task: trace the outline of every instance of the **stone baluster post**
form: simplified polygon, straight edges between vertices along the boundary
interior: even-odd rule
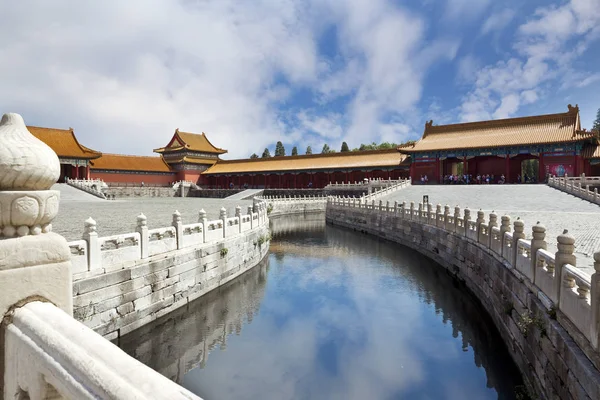
[[[222,222],[223,228],[223,238],[226,238],[227,236],[228,231],[227,226],[227,211],[223,206],[220,210],[220,213],[219,218]]]
[[[375,200],[372,200],[371,203],[371,209],[374,210],[375,210]]]
[[[97,222],[90,217],[84,222],[84,229],[83,238],[87,243],[88,266],[88,270],[90,271],[101,268],[101,250],[98,238],[97,227]]]
[[[177,248],[180,249],[183,247],[183,226],[180,211],[179,213],[177,209],[173,214],[172,217],[172,225],[175,229],[176,233],[176,236]]]
[[[421,222],[423,217],[423,203],[421,202],[419,202],[418,207],[418,216],[417,220]]]
[[[398,216],[398,202],[396,201],[394,201],[394,205],[393,210],[394,216]]]
[[[535,276],[537,272],[537,250],[542,249],[547,250],[547,244],[545,240],[546,232],[546,227],[538,221],[532,228],[531,253],[531,257],[532,269],[534,276],[534,284],[535,282]]]
[[[459,230],[459,223],[461,219],[461,210],[459,206],[457,204],[454,209],[454,232],[458,232]]]
[[[598,203],[598,189],[596,188],[594,188],[593,199],[594,203]]]
[[[415,207],[413,206],[415,205],[414,201],[411,201],[410,204],[409,209],[410,215],[410,219],[413,220],[414,218]]]
[[[250,229],[253,229],[254,227],[254,221],[252,217],[253,210],[252,206],[248,206],[247,211],[247,213],[250,217]]]
[[[199,212],[199,217],[198,222],[203,224],[202,225],[202,242],[206,244],[206,233],[208,224],[207,223],[207,214],[205,210],[201,209]],[[255,202],[253,207],[256,211],[254,212],[258,212],[259,205]]]
[[[489,244],[489,242],[485,243],[483,242],[482,233],[482,226],[486,225],[485,224],[485,220],[484,213],[481,209],[477,211],[476,227],[477,231],[477,239],[479,243],[483,243],[487,245]]]
[[[435,219],[435,226],[440,227],[440,225],[444,222],[442,219],[442,208],[441,204],[438,203],[436,206]]]
[[[592,316],[591,321],[591,343],[594,349],[598,350],[600,346],[600,252],[594,252],[594,272],[591,277],[591,289],[590,293],[591,313]]]
[[[238,232],[241,233],[242,231],[242,211],[241,206],[237,206],[235,209],[235,214],[238,220],[238,228],[239,228]]]
[[[379,200],[379,205],[378,203],[379,211],[383,211],[383,201],[381,200]]]
[[[501,236],[501,253],[506,259],[506,254],[504,254],[505,240],[505,233],[507,232],[511,232],[511,220],[510,216],[504,214],[501,218],[500,234]]]
[[[388,201],[386,201],[386,212],[389,212],[390,210],[390,202]]]
[[[400,217],[403,219],[405,218],[405,214],[406,202],[404,201],[400,203],[399,210]]]
[[[444,229],[449,230],[449,225],[450,211],[450,207],[449,205],[445,205],[444,208]]]
[[[525,239],[526,236],[524,232],[524,222],[518,217],[514,222],[513,241],[512,248],[513,248],[511,264],[512,264],[513,268],[516,268],[516,263],[518,252],[518,243],[519,239]]]
[[[463,223],[464,229],[464,233],[468,238],[469,227],[471,219],[471,211],[467,206],[464,210],[464,218]]]
[[[18,393],[4,393],[4,377],[20,364],[5,353],[4,332],[6,325],[11,323],[10,318],[6,318],[12,308],[22,306],[29,302],[42,300],[51,302],[72,316],[73,306],[73,293],[71,263],[71,252],[66,240],[61,236],[52,232],[52,222],[59,210],[60,191],[50,189],[60,176],[60,164],[57,156],[52,149],[32,135],[27,129],[22,117],[13,113],[3,115],[0,121],[0,301],[0,318],[4,319],[1,329],[0,340],[0,397],[13,398]],[[5,372],[5,362],[10,362]]]
[[[576,258],[574,254],[575,242],[575,238],[565,229],[562,234],[557,237],[558,245],[557,243],[558,250],[555,254],[554,288],[554,293],[557,300],[555,305],[560,305],[561,290],[563,286],[562,277],[562,270],[565,264],[570,264],[576,267]]]
[[[488,247],[492,249],[493,233],[493,228],[498,226],[497,219],[497,214],[493,211],[491,212],[489,216],[488,229]]]
[[[147,222],[147,217],[141,212],[137,217],[137,223],[136,230],[140,235],[140,246],[141,250],[140,255],[142,259],[148,258],[149,250],[149,240]]]
[[[433,207],[431,203],[427,203],[426,205],[427,211],[427,219],[426,223],[431,224],[433,223],[432,222],[431,220],[434,215],[433,211]],[[435,223],[433,224],[434,226],[435,224]]]

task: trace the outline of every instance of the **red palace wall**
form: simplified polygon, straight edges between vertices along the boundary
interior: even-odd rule
[[[91,172],[91,179],[100,179],[107,183],[133,183],[140,184],[144,181],[144,184],[160,184],[164,185],[171,184],[176,181],[176,174],[135,174],[122,172],[116,173],[97,172],[92,169]]]

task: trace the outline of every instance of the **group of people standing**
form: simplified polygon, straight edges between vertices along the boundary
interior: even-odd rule
[[[443,183],[446,184],[502,184],[506,183],[506,179],[504,175],[498,176],[493,175],[495,174],[478,174],[474,176],[472,174],[454,175],[445,175],[443,178]]]

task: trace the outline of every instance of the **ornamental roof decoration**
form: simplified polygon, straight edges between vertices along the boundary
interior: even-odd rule
[[[493,120],[443,125],[434,125],[432,121],[426,122],[423,137],[411,146],[398,146],[398,151],[408,154],[416,152],[429,151],[501,147],[586,141],[594,138],[593,133],[581,130],[578,106],[568,105],[568,112],[563,113]]]
[[[220,160],[203,174],[259,173],[264,172],[304,171],[332,169],[365,168],[365,167],[374,168],[399,167],[408,158],[394,149],[379,150],[306,155],[288,156],[279,156],[266,158],[228,160]]]
[[[99,158],[91,161],[90,166],[91,170],[104,170],[125,171],[148,172],[173,172],[169,166],[164,160],[162,156],[143,156],[129,155],[109,154],[105,153]]]
[[[208,139],[205,133],[198,134],[180,131],[177,127],[172,138],[167,146],[153,150],[158,153],[164,153],[186,149],[187,150],[205,153],[224,154],[228,151],[214,146]]]
[[[79,143],[75,135],[73,128],[65,129],[48,128],[32,126],[28,126],[27,128],[31,134],[49,146],[59,157],[81,159],[95,159],[100,157],[102,153],[91,149],[84,146]]]

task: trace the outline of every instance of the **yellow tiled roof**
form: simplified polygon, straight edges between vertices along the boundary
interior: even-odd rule
[[[216,158],[198,158],[186,156],[176,159],[172,159],[164,160],[170,164],[179,163],[183,163],[181,162],[195,164],[208,165],[212,165],[216,163],[216,162],[220,160]]]
[[[171,151],[184,149],[184,148],[192,151],[221,154],[227,153],[227,150],[221,149],[214,146],[206,137],[205,133],[197,134],[179,131],[179,129],[176,129],[175,133],[168,146],[154,150],[155,152],[160,153],[167,151]],[[173,144],[178,144],[170,147],[169,145]]]
[[[577,106],[573,107],[569,105],[569,112],[563,113],[495,120],[435,126],[431,120],[426,125],[423,137],[412,146],[401,147],[397,149],[404,153],[410,153],[424,151],[482,148],[571,142],[585,140],[593,137],[593,133],[580,130],[579,110]]]
[[[203,173],[207,174],[251,173],[258,172],[287,171],[305,171],[309,170],[361,168],[394,167],[400,166],[407,156],[401,154],[395,149],[383,150],[356,152],[346,152],[322,154],[291,156],[252,159],[230,160],[220,160],[213,166]]]
[[[102,153],[90,149],[82,145],[78,142],[72,129],[61,129],[37,127],[33,126],[28,126],[27,128],[31,134],[46,144],[60,157],[82,159],[94,159],[100,157]]]
[[[162,172],[172,172],[169,166],[163,160],[162,156],[140,156],[128,155],[108,154],[104,153],[100,158],[92,161],[91,165],[91,169],[131,171]]]
[[[592,144],[585,145],[581,153],[582,157],[585,159],[600,158],[600,146],[596,143]]]

